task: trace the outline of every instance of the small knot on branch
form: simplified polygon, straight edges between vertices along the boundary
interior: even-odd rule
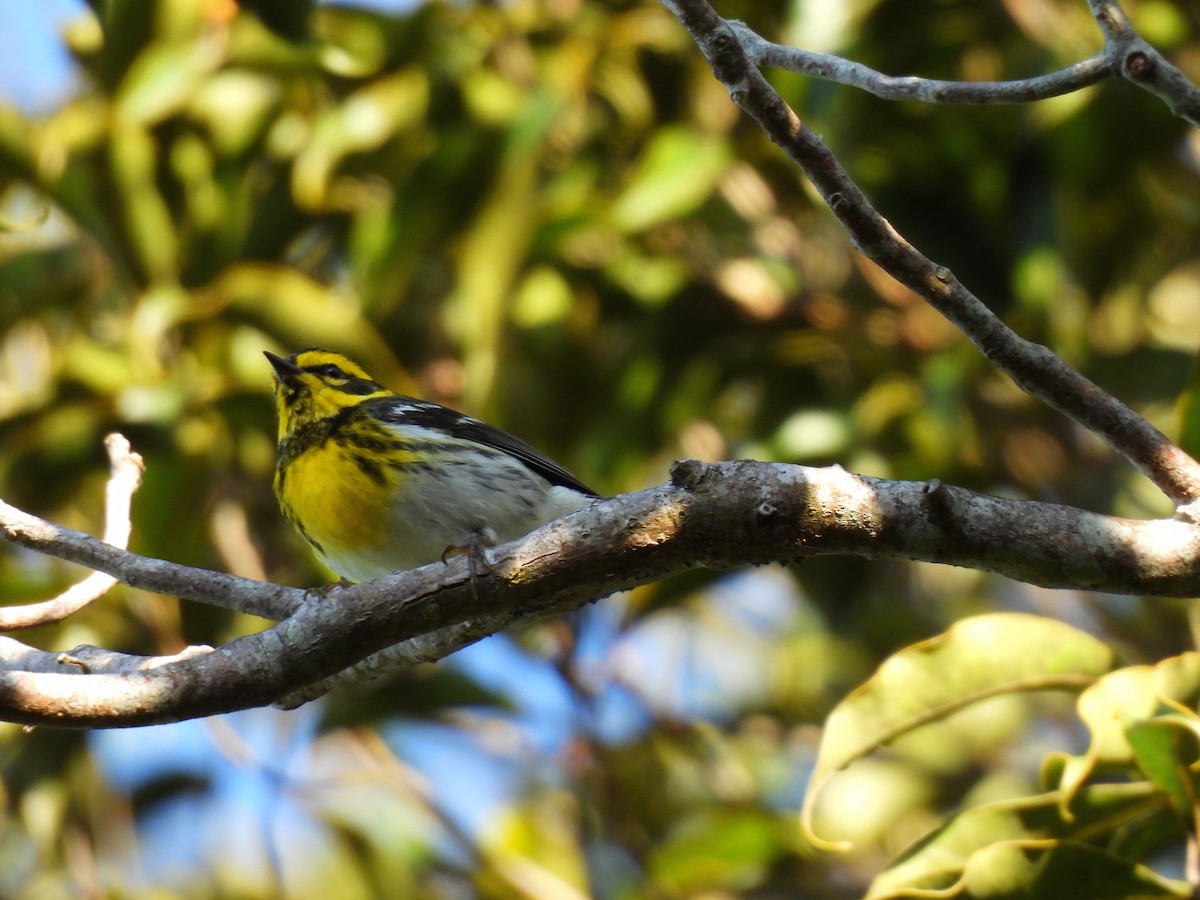
[[[719,55],[727,53],[736,47],[740,47],[739,43],[730,30],[724,29],[716,32],[711,39],[711,46],[714,53]]]
[[[1138,50],[1130,52],[1124,59],[1123,64],[1124,75],[1135,80],[1144,80],[1150,77],[1154,71],[1155,67],[1154,61],[1143,51]]]
[[[693,459],[682,459],[675,462],[671,469],[670,476],[672,485],[688,491],[694,491],[699,488],[703,481],[707,478],[712,466],[699,460]]]
[[[932,522],[942,529],[947,529],[959,518],[952,493],[946,485],[936,478],[927,481],[922,490],[923,497]]]
[[[91,666],[87,661],[79,657],[68,652],[63,652],[58,655],[57,660],[59,664],[77,667],[84,674],[91,674]]]
[[[768,501],[764,501],[757,506],[754,511],[754,515],[756,522],[760,527],[768,525],[780,516],[781,510],[776,506]]]

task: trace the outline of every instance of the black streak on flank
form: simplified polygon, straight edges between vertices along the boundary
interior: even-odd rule
[[[316,553],[324,558],[325,552],[322,545],[308,534],[307,532],[301,529],[303,537],[316,552]]]
[[[401,443],[375,436],[349,430],[344,430],[333,434],[334,441],[343,446],[350,446],[376,453],[383,454],[401,449]]]
[[[375,460],[360,454],[354,454],[352,458],[355,463],[362,472],[371,480],[381,486],[386,484],[386,480],[381,467]]]
[[[307,530],[289,507],[284,509],[285,516],[294,526],[300,534],[303,539],[320,555],[324,556],[324,550],[321,544],[311,536]]]

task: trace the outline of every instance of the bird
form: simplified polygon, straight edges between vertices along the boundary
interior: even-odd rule
[[[440,560],[459,552],[470,553],[472,574],[487,570],[485,548],[512,540],[600,498],[567,469],[518,438],[498,428],[437,403],[391,392],[345,355],[312,346],[285,357],[263,351],[274,370],[278,433],[274,491],[283,513],[324,564],[345,581],[365,581]]]

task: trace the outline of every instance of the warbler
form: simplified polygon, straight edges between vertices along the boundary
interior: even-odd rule
[[[373,380],[360,366],[340,354],[312,347],[283,358],[265,351],[275,373],[275,396],[278,415],[278,450],[274,489],[284,515],[330,569],[347,580],[361,581],[446,558],[451,551],[482,553],[481,548],[512,540],[599,497],[572,473],[513,435],[436,403],[394,393]]]

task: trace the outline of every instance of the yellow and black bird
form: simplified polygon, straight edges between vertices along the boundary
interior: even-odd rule
[[[309,347],[285,358],[265,352],[275,372],[278,418],[278,454],[274,486],[283,513],[328,567],[345,579],[360,581],[435,561],[454,551],[482,552],[483,547],[512,540],[599,497],[562,466],[519,439],[499,429],[435,403],[392,393],[344,355]]]

